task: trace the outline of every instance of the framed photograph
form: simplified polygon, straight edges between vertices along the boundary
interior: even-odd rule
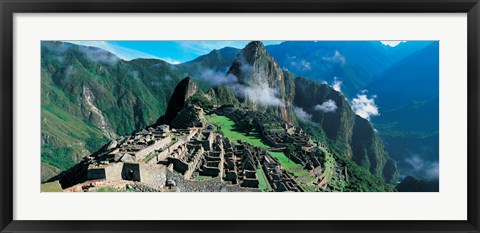
[[[1,139],[0,232],[213,232],[479,232],[478,112],[479,88],[479,0],[386,1],[310,1],[272,0],[250,1],[128,1],[11,1],[1,0]]]

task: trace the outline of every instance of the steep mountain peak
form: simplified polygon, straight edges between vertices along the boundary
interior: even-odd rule
[[[185,106],[187,100],[192,96],[199,90],[198,86],[192,78],[187,77],[182,80],[179,83],[176,87],[168,103],[167,111],[163,117],[159,119],[157,123],[161,123],[170,124],[177,115]]]
[[[233,62],[228,72],[230,74],[235,75],[240,83],[249,85],[254,84],[268,83],[272,83],[275,81],[268,78],[278,79],[278,75],[277,74],[281,75],[282,71],[278,66],[276,62],[268,53],[265,47],[262,42],[258,41],[252,41],[243,48],[238,54],[236,58]],[[269,72],[277,76],[271,76]]]
[[[228,72],[228,76],[232,76],[237,78],[239,84],[243,87],[240,92],[236,91],[236,97],[253,109],[262,111],[271,110],[288,123],[294,123],[293,108],[292,104],[294,93],[294,77],[280,68],[277,63],[268,53],[262,42],[258,41],[252,41],[244,48],[239,52]]]
[[[253,64],[254,60],[257,56],[262,56],[260,55],[266,56],[264,55],[269,56],[267,52],[265,47],[262,42],[258,41],[253,41],[248,44],[247,44],[245,48],[241,51],[244,56],[244,57],[249,64]]]

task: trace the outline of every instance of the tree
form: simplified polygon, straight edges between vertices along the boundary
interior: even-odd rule
[[[295,153],[296,149],[294,145],[291,144],[287,146],[286,149],[286,154],[289,155],[293,155]]]

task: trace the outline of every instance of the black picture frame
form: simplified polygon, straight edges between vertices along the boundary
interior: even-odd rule
[[[480,232],[479,223],[479,131],[479,69],[480,65],[479,54],[479,25],[480,5],[478,0],[307,0],[165,0],[80,0],[1,0],[1,61],[0,65],[1,75],[0,94],[1,98],[0,107],[1,111],[0,132],[0,170],[1,174],[0,185],[0,232],[206,232],[339,232]],[[464,221],[21,221],[13,220],[13,134],[13,106],[13,17],[15,13],[84,13],[110,13],[151,13],[155,12],[184,13],[226,13],[310,13],[317,12],[340,13],[414,13],[418,12],[435,13],[461,12],[468,13],[468,169],[468,220]]]

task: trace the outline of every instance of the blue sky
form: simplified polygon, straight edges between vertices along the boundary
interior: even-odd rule
[[[97,47],[108,51],[125,60],[130,60],[138,58],[157,58],[173,64],[183,63],[194,59],[202,55],[206,54],[215,49],[220,49],[226,47],[242,48],[251,41],[232,40],[234,41],[165,41],[104,41],[91,40],[87,41],[65,41],[72,43],[81,45]],[[393,47],[405,41],[381,41],[384,45]],[[265,45],[278,44],[283,41],[262,41]]]
[[[119,57],[125,60],[131,60],[137,58],[158,58],[173,64],[186,62],[208,53],[214,49],[220,49],[228,46],[241,49],[251,41],[65,41],[68,42],[83,45],[101,48],[115,54]],[[282,43],[280,41],[262,41],[266,45]]]

